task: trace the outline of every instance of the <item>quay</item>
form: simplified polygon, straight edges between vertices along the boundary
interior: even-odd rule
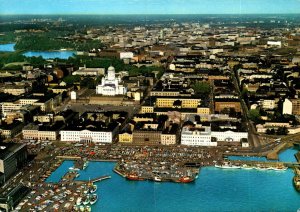
[[[72,160],[81,160],[82,158],[83,157],[75,156],[57,156],[55,157],[59,159]]]

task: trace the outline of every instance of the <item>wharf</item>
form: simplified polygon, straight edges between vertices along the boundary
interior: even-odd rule
[[[273,167],[282,166],[290,168],[300,167],[300,163],[296,162],[288,162],[266,161],[251,161],[233,160],[229,160],[230,162],[230,164],[239,166],[242,165],[246,165],[254,167],[260,167],[258,166],[267,167]]]

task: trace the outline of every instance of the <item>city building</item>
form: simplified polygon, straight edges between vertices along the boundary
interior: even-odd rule
[[[26,144],[6,143],[0,143],[0,184],[2,184],[8,180],[11,176],[27,162],[27,158],[28,154],[27,151]]]
[[[125,95],[127,91],[127,88],[121,83],[121,79],[120,77],[116,78],[115,69],[114,67],[110,66],[108,69],[107,75],[104,75],[106,76],[102,78],[101,83],[100,85],[97,85],[96,90],[96,94],[100,94],[106,96],[112,96],[121,95]]]

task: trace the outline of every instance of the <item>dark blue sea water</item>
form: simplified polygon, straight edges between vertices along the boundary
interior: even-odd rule
[[[300,207],[300,194],[293,188],[292,179],[294,175],[293,170],[281,171],[260,171],[254,170],[220,169],[213,167],[202,168],[200,172],[199,177],[194,183],[187,184],[167,183],[159,183],[148,181],[128,181],[113,172],[112,170],[115,164],[110,162],[90,162],[88,168],[80,173],[78,180],[86,180],[109,174],[113,177],[108,180],[97,183],[98,187],[97,192],[101,199],[92,207],[93,211],[122,212],[168,212],[229,211],[261,211],[296,212]],[[73,165],[73,161],[65,161],[46,181],[56,181],[60,177]]]
[[[15,51],[14,48],[15,44],[13,43],[9,43],[11,44],[0,44],[0,52],[14,52]]]

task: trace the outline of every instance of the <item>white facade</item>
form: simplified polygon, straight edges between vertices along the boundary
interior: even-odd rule
[[[101,131],[92,131],[88,130],[74,131],[68,131],[62,130],[61,132],[60,130],[61,140],[62,141],[70,141],[74,142],[87,141],[98,143],[112,143],[113,139],[113,132]]]
[[[101,84],[96,86],[96,94],[101,94],[106,96],[125,95],[127,91],[127,88],[120,84],[121,80],[120,78],[116,78],[115,74],[115,70],[112,66],[108,68],[108,72],[106,76],[102,78]]]
[[[292,103],[289,99],[285,99],[284,103],[283,104],[283,109],[282,114],[287,114],[291,115],[292,113],[292,107],[293,109]]]
[[[248,139],[248,133],[246,132],[234,132],[229,130],[224,132],[225,131],[211,131],[211,127],[203,127],[201,128],[205,130],[203,131],[198,129],[194,129],[192,130],[188,127],[183,127],[181,135],[181,144],[183,145],[196,146],[217,146],[217,142],[219,141],[232,142],[240,142],[242,138]],[[217,140],[215,140],[211,138],[215,138]]]
[[[270,100],[266,99],[261,101],[261,105],[263,109],[274,109],[276,107],[276,103],[275,100]]]
[[[77,99],[77,95],[76,91],[72,91],[71,94],[71,100],[76,100]]]
[[[134,56],[133,52],[120,52],[120,57],[121,61],[123,59],[132,59]]]
[[[216,138],[217,140],[217,141],[234,142],[240,142],[242,138],[248,139],[248,133],[246,132],[235,132],[228,130],[230,131],[219,131],[221,132],[213,131],[211,132],[211,136]]]
[[[281,48],[282,44],[282,42],[280,41],[267,41],[267,45],[272,46],[276,46],[280,48]]]
[[[181,135],[181,143],[182,145],[197,146],[217,146],[217,142],[211,142],[211,136],[210,127],[204,127],[205,131],[201,131],[196,129],[192,131],[191,131],[189,127],[183,127]]]

